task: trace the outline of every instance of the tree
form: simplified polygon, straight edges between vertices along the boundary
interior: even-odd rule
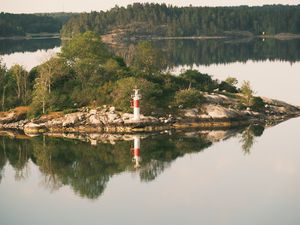
[[[41,110],[44,115],[46,111],[46,103],[49,98],[49,94],[50,95],[48,87],[49,87],[49,78],[44,74],[40,74],[35,80],[34,88],[33,93],[32,105],[32,109],[34,113],[35,114]]]
[[[33,88],[33,92],[32,107],[35,112],[38,112],[41,108],[43,115],[46,111],[46,106],[51,104],[49,102],[52,90],[52,85],[55,80],[62,76],[66,73],[66,68],[61,58],[57,57],[52,57],[47,61],[40,65],[37,69],[38,76],[35,80],[35,83]]]
[[[61,56],[66,62],[75,72],[77,77],[81,83],[83,88],[88,86],[88,83],[92,76],[100,76],[100,70],[105,62],[109,59],[111,55],[102,41],[100,37],[95,34],[91,32],[85,32],[87,33],[80,34],[76,36],[69,42],[65,45],[62,48]]]
[[[287,6],[277,5],[257,7],[247,7],[243,6],[235,7],[177,7],[155,4],[134,3],[133,5],[129,5],[125,8],[115,7],[108,11],[85,13],[75,16],[66,23],[61,30],[62,36],[72,37],[74,34],[91,30],[99,34],[109,33],[122,30],[122,35],[133,37],[136,36],[166,36],[170,37],[181,36],[218,35],[224,35],[225,31],[229,35],[238,35],[243,36],[254,34],[260,34],[265,31],[271,34],[280,33],[299,33],[300,29],[298,21],[299,15],[299,5],[295,6]],[[273,19],[271,18],[281,18],[279,19]]]
[[[254,91],[252,89],[249,81],[244,81],[240,89],[241,93],[244,95],[245,99],[245,103],[247,106],[251,106],[251,102],[253,97]]]
[[[236,86],[238,84],[238,80],[234,77],[230,77],[230,76],[226,78],[225,81],[227,83],[233,86]]]
[[[38,67],[38,74],[42,74],[43,78],[44,80],[45,78],[45,83],[46,83],[49,94],[51,93],[51,87],[55,79],[56,78],[57,78],[64,75],[67,69],[66,68],[62,59],[56,56],[54,56],[42,64]]]
[[[24,67],[18,64],[15,64],[10,68],[9,73],[13,78],[15,82],[16,88],[16,95],[19,100],[21,100],[21,103],[26,105],[29,97],[28,89],[29,83],[28,77],[29,79],[28,73],[24,68]]]
[[[141,41],[137,46],[135,50],[133,61],[133,67],[134,67],[138,70],[142,71],[151,75],[160,71],[166,66],[166,61],[162,52],[162,51],[157,48],[155,48],[153,44],[151,42],[147,41]]]
[[[181,74],[180,73],[180,77],[187,81],[189,84],[187,88],[192,88],[190,87],[203,91],[211,91],[217,87],[217,82],[213,80],[212,80],[211,76],[207,75],[208,74],[203,74],[196,70],[188,70]]]
[[[5,65],[3,64],[2,63],[1,58],[0,60],[0,85],[1,83],[0,87],[1,93],[2,98],[1,96],[1,101],[2,111],[6,110],[5,109],[5,97],[6,89],[8,84],[7,79],[7,70]]]

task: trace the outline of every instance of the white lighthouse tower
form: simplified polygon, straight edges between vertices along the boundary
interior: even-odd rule
[[[134,90],[134,95],[131,96],[132,99],[131,104],[131,105],[133,108],[134,117],[132,118],[136,121],[139,121],[140,119],[140,100],[142,97],[140,93],[139,94],[139,89],[136,88],[132,90]]]
[[[131,153],[133,156],[132,160],[134,163],[134,168],[139,168],[140,166],[141,159],[140,154],[140,137],[139,135],[135,135],[133,138],[134,142],[134,147],[135,148],[131,149]]]

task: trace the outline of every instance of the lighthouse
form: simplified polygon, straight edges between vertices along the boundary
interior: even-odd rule
[[[140,100],[142,97],[140,93],[139,94],[139,89],[135,88],[134,90],[133,88],[134,93],[135,94],[131,95],[132,100],[131,102],[131,106],[133,109],[133,113],[134,115],[133,120],[138,121],[140,120]]]
[[[134,144],[134,148],[131,149],[131,153],[133,156],[132,160],[134,164],[134,168],[139,168],[140,166],[141,159],[140,154],[140,137],[139,135],[135,135],[133,138]]]

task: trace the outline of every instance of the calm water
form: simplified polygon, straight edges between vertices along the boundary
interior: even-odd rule
[[[15,224],[127,224],[232,224],[295,225],[300,223],[300,156],[299,145],[300,118],[296,118],[265,130],[259,127],[225,131],[201,131],[182,134],[158,134],[145,137],[141,137],[140,168],[136,169],[130,149],[133,145],[133,137],[127,137],[127,141],[116,141],[112,143],[99,143],[95,146],[85,142],[58,138],[39,137],[19,140],[1,137],[0,152],[0,169],[1,173],[0,194],[0,213],[1,223],[6,225]]]
[[[119,137],[127,140],[103,139],[95,145],[98,135],[94,135],[77,140],[65,138],[36,137],[29,139],[21,135],[18,140],[0,136],[0,224],[6,225],[27,224],[59,225],[64,224],[171,224],[250,225],[254,224],[287,225],[300,225],[300,138],[300,118],[294,118],[271,128],[249,127],[225,131],[198,131],[186,133],[168,133],[148,135]],[[259,41],[224,41],[173,41],[155,43],[166,51],[171,70],[177,74],[181,69],[194,68],[220,79],[235,75],[239,80],[250,80],[258,94],[280,99],[300,105],[299,91],[300,75],[300,41]],[[13,63],[20,63],[30,69],[60,49],[60,41],[37,43],[0,43],[2,58],[9,68]],[[140,141],[140,155],[131,151],[135,139]],[[130,62],[130,52],[121,52]],[[136,169],[137,159],[140,166]]]

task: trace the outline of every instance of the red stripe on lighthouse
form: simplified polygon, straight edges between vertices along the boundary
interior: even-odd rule
[[[134,107],[139,108],[139,100],[134,100]]]
[[[140,150],[141,149],[138,148],[134,149],[134,156],[140,156]]]

